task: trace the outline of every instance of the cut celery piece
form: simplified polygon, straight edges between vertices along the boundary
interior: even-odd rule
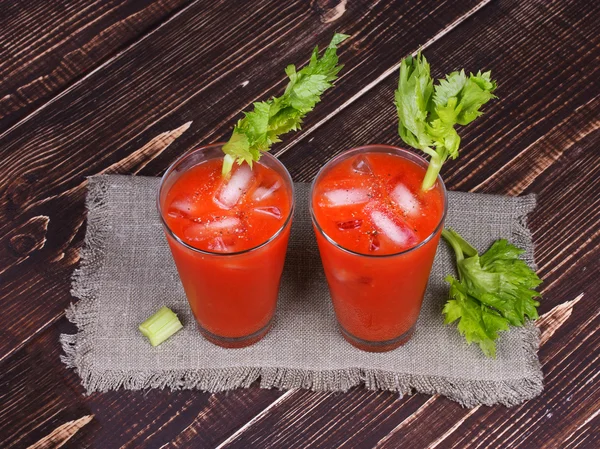
[[[175,313],[167,307],[163,307],[138,326],[141,333],[148,338],[152,346],[157,346],[166,340],[178,331],[183,328],[183,326]]]

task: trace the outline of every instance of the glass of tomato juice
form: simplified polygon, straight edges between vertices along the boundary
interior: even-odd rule
[[[395,349],[409,340],[413,334],[443,226],[447,208],[446,189],[439,175],[433,189],[422,191],[421,186],[428,164],[426,160],[407,150],[385,145],[369,145],[344,152],[327,163],[316,176],[311,189],[311,216],[323,265],[340,330],[347,341],[361,350],[380,352]]]
[[[251,168],[248,164],[234,165],[231,173],[224,178],[221,173],[223,162],[222,142],[191,150],[173,163],[162,178],[158,195],[157,205],[168,243],[188,300],[202,335],[214,344],[229,348],[245,347],[258,341],[269,331],[275,311],[294,207],[293,183],[287,169],[275,158],[266,152]]]

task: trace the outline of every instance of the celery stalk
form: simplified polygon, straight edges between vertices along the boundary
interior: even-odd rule
[[[175,313],[167,307],[163,307],[142,323],[140,324],[139,329],[143,335],[147,337],[152,345],[153,346],[157,346],[166,340],[178,331],[183,328],[183,326]]]

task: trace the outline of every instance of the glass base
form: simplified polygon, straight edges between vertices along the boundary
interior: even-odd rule
[[[226,348],[241,348],[249,346],[259,341],[268,333],[272,326],[272,319],[268,324],[259,330],[247,336],[237,337],[227,337],[219,336],[210,332],[203,328],[198,324],[199,331],[205,339],[216,345]]]
[[[349,333],[340,325],[340,329],[344,339],[358,349],[369,352],[386,352],[397,348],[408,342],[414,334],[415,326],[412,327],[406,332],[400,336],[390,340],[382,341],[369,341],[358,338]]]

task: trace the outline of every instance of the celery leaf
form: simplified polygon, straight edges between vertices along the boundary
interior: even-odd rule
[[[395,102],[399,120],[398,131],[400,136],[405,143],[426,153],[432,157],[422,185],[422,190],[428,190],[434,185],[441,167],[448,158],[458,158],[461,139],[456,130],[456,125],[467,125],[482,114],[481,107],[494,97],[493,93],[496,88],[496,82],[491,79],[491,72],[466,75],[464,70],[452,72],[435,84],[430,75],[430,67],[425,57],[419,53],[415,57],[409,56],[401,62],[398,87],[395,93]]]
[[[282,96],[270,99],[266,101],[254,103],[254,110],[245,113],[243,118],[238,121],[229,140],[223,147],[223,151],[226,155],[223,166],[223,175],[229,173],[234,162],[240,164],[245,162],[252,166],[253,161],[258,161],[262,152],[268,151],[272,144],[280,142],[280,136],[289,132],[299,130],[305,115],[312,110],[321,99],[322,94],[331,87],[339,72],[343,66],[338,64],[337,46],[350,36],[335,33],[331,42],[320,58],[318,47],[313,50],[309,63],[297,72],[295,65],[289,65],[285,71],[289,79],[288,84]]]
[[[495,356],[495,343],[499,331],[508,330],[509,326],[523,326],[527,320],[538,318],[537,308],[540,303],[534,299],[540,295],[535,289],[542,281],[530,267],[519,257],[524,251],[504,240],[498,240],[482,255],[477,254],[471,246],[454,231],[445,228],[442,234],[455,251],[459,280],[449,275],[446,279],[450,286],[450,298],[443,310],[447,324],[458,320],[458,330],[469,343],[476,342],[487,356]],[[466,258],[463,249],[470,253]]]

